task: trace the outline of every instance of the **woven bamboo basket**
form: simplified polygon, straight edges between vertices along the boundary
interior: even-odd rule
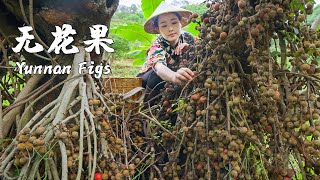
[[[109,78],[105,78],[104,81],[104,87],[106,91],[106,93],[116,93],[123,94],[128,92],[137,87],[141,87],[142,85],[142,79],[140,78],[133,78],[115,77],[111,77]]]
[[[142,79],[140,78],[134,78],[115,77],[111,77],[109,78],[105,78],[103,81],[104,86],[106,93],[124,94],[138,87],[141,87],[142,85]],[[129,97],[129,99],[133,102],[128,104],[127,108],[132,109],[136,107],[138,103],[137,101],[143,96],[143,92],[139,91],[140,92],[136,93]]]

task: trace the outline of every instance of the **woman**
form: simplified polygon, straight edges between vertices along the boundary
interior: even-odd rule
[[[189,45],[197,42],[198,38],[187,32],[183,32],[181,28],[188,24],[188,19],[192,12],[169,4],[165,2],[162,2],[147,21],[145,22],[144,27],[145,31],[152,34],[160,34],[150,47],[147,54],[147,60],[138,75],[143,81],[143,85],[146,89],[145,101],[149,100],[159,93],[164,86],[165,82],[170,82],[174,84],[183,84],[192,79],[194,74],[189,68],[181,68],[176,71],[172,68],[178,63],[178,58],[181,53],[188,48]]]

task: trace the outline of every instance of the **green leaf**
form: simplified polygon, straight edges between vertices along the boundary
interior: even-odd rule
[[[295,0],[290,3],[291,7],[295,7],[302,11],[305,9],[304,5],[300,2],[296,0]]]
[[[187,32],[188,32],[196,36],[198,36],[199,32],[200,31],[196,30],[197,23],[191,23],[184,28]]]
[[[163,0],[141,0],[141,7],[144,14],[145,19],[147,19],[151,16],[154,11],[162,1],[165,1]]]
[[[132,47],[132,51],[139,50],[145,50],[149,48],[150,48],[150,43],[144,43],[138,46]]]
[[[274,51],[270,54],[274,57],[282,55],[281,54],[281,53],[277,51]]]
[[[137,40],[141,42],[151,43],[155,35],[150,34],[144,31],[144,29],[142,25],[138,24],[124,24],[126,25],[121,25],[115,28],[111,28],[110,31],[111,34],[116,34],[121,36],[128,41],[135,41]]]
[[[317,50],[311,49],[306,53],[309,55],[315,54],[313,53]]]
[[[293,41],[300,41],[300,39],[295,33],[291,32],[287,32],[287,33]]]
[[[136,51],[131,51],[127,54],[129,55],[133,58],[145,58],[146,56],[146,50],[134,50]]]
[[[179,106],[175,108],[175,110],[174,108],[172,112],[176,112],[177,111],[182,110],[182,106]]]
[[[305,139],[311,140],[312,138],[312,136],[307,136],[307,138]]]
[[[181,105],[185,104],[185,102],[182,98],[180,101],[179,99],[179,104]]]
[[[134,50],[136,51],[132,51],[128,53],[130,55],[135,59],[132,64],[134,65],[132,66],[140,66],[144,64],[146,57],[146,50]]]
[[[2,106],[6,107],[10,105],[10,102],[7,100],[3,100],[2,105]]]
[[[135,59],[133,62],[133,66],[140,66],[144,64],[145,60],[145,58],[138,58],[140,59]]]
[[[294,13],[293,12],[289,14],[290,17],[294,17]]]
[[[16,62],[12,61],[9,61],[9,65],[13,67],[16,67]]]
[[[137,56],[143,51],[141,50],[136,50],[134,51],[128,52],[128,54],[133,56]]]

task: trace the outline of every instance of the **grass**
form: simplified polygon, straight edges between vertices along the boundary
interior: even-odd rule
[[[114,77],[136,77],[136,76],[141,68],[141,66],[134,66],[132,62],[135,61],[132,59],[114,59],[111,63],[111,73],[110,75]]]

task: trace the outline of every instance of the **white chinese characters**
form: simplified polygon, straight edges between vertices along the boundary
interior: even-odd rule
[[[59,54],[61,49],[64,54],[68,54],[75,53],[79,52],[79,49],[75,46],[73,46],[73,44],[71,49],[67,49],[67,46],[71,44],[74,40],[74,38],[69,36],[76,34],[76,32],[72,27],[71,25],[67,24],[63,24],[62,28],[58,27],[60,26],[55,26],[56,28],[56,32],[52,32],[52,34],[55,38],[50,47],[48,50],[49,53],[53,51],[57,54]]]
[[[79,49],[75,46],[70,44],[75,40],[71,35],[75,35],[76,31],[72,27],[71,25],[67,24],[63,24],[62,28],[58,26],[55,26],[57,32],[52,32],[52,34],[55,38],[48,50],[49,54],[54,51],[55,54],[60,54],[60,50],[65,54],[79,53]],[[104,25],[94,25],[90,28],[91,40],[84,41],[84,45],[90,45],[84,49],[88,52],[92,52],[94,48],[96,54],[100,54],[100,45],[106,52],[114,52],[114,49],[105,44],[112,44],[114,40],[110,39],[104,38],[107,34],[108,30],[108,27]],[[20,52],[23,48],[26,52],[33,53],[37,53],[43,51],[44,49],[42,45],[38,43],[35,43],[34,47],[30,47],[30,41],[36,39],[29,32],[33,30],[31,26],[25,26],[18,29],[22,32],[22,36],[15,38],[18,42],[17,46],[13,48],[14,53]]]
[[[100,50],[99,46],[101,46],[108,52],[114,52],[114,49],[113,49],[109,47],[105,44],[102,42],[105,42],[112,45],[113,41],[112,39],[108,39],[104,38],[105,39],[99,39],[105,37],[107,33],[108,29],[106,26],[102,25],[94,25],[92,29],[92,27],[88,27],[90,28],[91,36],[94,39],[92,40],[88,40],[83,42],[87,45],[91,45],[90,44],[92,45],[84,49],[88,52],[91,52],[94,48],[96,53],[96,54],[100,54]]]
[[[33,30],[31,26],[26,26],[18,28],[22,33],[22,36],[15,39],[19,42],[17,46],[11,49],[16,53],[21,51],[22,48],[24,48],[27,52],[32,53],[36,53],[44,50],[43,46],[41,44],[37,43],[35,43],[35,46],[31,48],[29,47],[30,43],[30,40],[34,39],[34,35],[29,34],[29,31]]]

